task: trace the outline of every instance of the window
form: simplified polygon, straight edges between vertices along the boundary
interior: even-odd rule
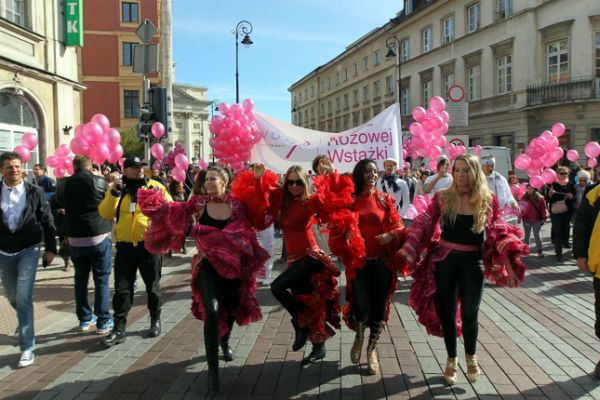
[[[512,81],[511,60],[511,55],[506,55],[497,58],[496,61],[497,88],[497,93],[500,94],[511,92],[512,88],[511,85]]]
[[[432,95],[432,82],[431,80],[427,80],[422,83],[422,101],[426,109],[429,105],[429,100],[431,99]]]
[[[299,103],[303,102],[302,101],[302,93],[300,90],[299,95]]]
[[[139,22],[139,4],[130,2],[122,2],[122,22],[130,23],[131,22]]]
[[[314,119],[314,107],[311,107],[310,110],[310,114],[311,120]]]
[[[315,92],[314,89],[314,85],[311,85],[310,90],[311,95],[310,93],[311,98],[314,97]]]
[[[337,97],[336,100],[336,112],[340,112],[341,110],[341,104],[340,97]]]
[[[547,80],[550,82],[557,82],[568,79],[569,74],[569,64],[568,43],[566,39],[547,44]]]
[[[336,72],[336,86],[339,86],[340,82],[340,73],[338,72]]]
[[[467,25],[468,23],[467,32],[472,33],[480,28],[480,3],[478,2],[473,4],[467,8]]]
[[[369,101],[369,88],[368,86],[364,86],[363,89],[363,103],[365,103]]]
[[[427,26],[422,32],[422,52],[425,53],[431,51],[432,47],[432,26]]]
[[[321,81],[320,84],[320,92],[323,93],[325,88],[325,86],[324,81]]]
[[[332,112],[332,104],[331,100],[328,100],[327,105],[327,110],[330,115]]]
[[[134,43],[129,43],[125,42],[123,43],[122,44],[122,65],[125,66],[132,66],[133,60],[133,53]]]
[[[353,76],[359,75],[358,74],[358,64],[359,63],[355,62],[353,64]]]
[[[494,16],[496,21],[504,19],[512,15],[512,0],[496,0],[496,7],[495,14]]]
[[[409,88],[407,87],[402,87],[401,93],[402,103],[402,107],[401,111],[402,115],[409,115],[410,113],[410,105]]]
[[[479,100],[481,95],[480,92],[480,65],[473,65],[467,69],[467,82],[468,100],[470,101]]]
[[[368,70],[368,56],[365,56],[363,59],[363,70],[366,71]]]
[[[196,123],[194,123],[193,126],[194,129],[200,129],[200,124]]]
[[[330,90],[331,88],[331,77],[329,77],[331,76],[327,77],[327,90]]]
[[[298,125],[301,126],[303,122],[302,115],[302,113],[300,112],[298,112]]]
[[[453,15],[444,19],[442,23],[442,43],[448,43],[453,41],[454,39],[454,17]]]
[[[304,119],[307,124],[308,124],[309,121],[308,116],[308,109],[305,109],[304,114]]]
[[[413,0],[405,0],[404,3],[405,16],[406,15],[408,15],[412,13],[412,6]]]
[[[15,24],[22,26],[22,27],[29,28],[29,19],[28,14],[30,5],[28,1],[22,0],[5,0],[4,5],[4,13],[3,17]]]
[[[348,94],[344,94],[343,99],[343,105],[344,109],[348,109],[349,107],[349,96]]]
[[[447,101],[449,100],[448,95],[449,88],[453,85],[454,85],[454,73],[447,73],[442,76],[442,97]]]
[[[381,96],[381,84],[380,80],[378,80],[374,82],[374,91],[373,96],[375,100]]]
[[[410,56],[409,51],[409,41],[410,40],[406,39],[400,42],[400,62],[403,62],[408,60]]]
[[[176,129],[182,129],[183,124],[180,122],[176,122],[175,125]]]
[[[348,71],[348,67],[346,67],[345,66],[343,75],[344,77],[344,81],[347,81],[349,76]]]
[[[596,78],[600,78],[600,33],[596,33],[595,38],[595,76]]]
[[[358,106],[359,104],[359,90],[357,89],[356,88],[353,92],[353,104],[354,106]]]
[[[321,116],[325,115],[325,105],[326,104],[322,103],[320,105],[320,112]]]
[[[139,118],[139,90],[124,90],[124,118]]]
[[[379,65],[381,61],[380,60],[380,50],[376,50],[374,53],[374,64],[375,66]]]
[[[308,99],[308,90],[306,87],[304,94],[305,101],[309,100]]]
[[[469,147],[474,147],[478,145],[483,145],[483,141],[481,136],[477,136],[475,137],[470,137],[469,140]]]
[[[593,141],[600,142],[600,128],[591,128],[590,133],[590,137],[592,142]]]
[[[394,90],[393,77],[392,75],[386,77],[386,94],[394,93],[393,92]]]

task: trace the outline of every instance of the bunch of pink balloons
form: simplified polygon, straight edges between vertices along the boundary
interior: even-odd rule
[[[57,178],[61,178],[67,174],[72,175],[74,171],[72,162],[74,157],[71,154],[71,150],[67,144],[62,144],[57,148],[55,149],[54,153],[46,158],[46,165],[54,169],[54,174]]]
[[[510,187],[512,195],[515,199],[520,200],[526,192],[527,188],[525,184],[514,184]]]
[[[592,168],[596,167],[597,163],[597,157],[600,156],[600,146],[599,142],[591,141],[586,144],[584,148],[584,152],[589,158],[587,162],[588,167]]]
[[[79,125],[75,129],[75,136],[70,143],[71,150],[76,154],[86,155],[90,157],[93,162],[100,164],[107,160],[111,163],[115,163],[119,161],[123,154],[123,148],[120,143],[121,139],[120,133],[115,129],[110,127],[110,123],[107,117],[103,114],[95,114],[88,123]]]
[[[202,159],[201,158],[198,162],[198,167],[203,170],[207,168],[209,164],[208,163],[206,160]]]
[[[209,126],[211,132],[214,136],[210,141],[210,145],[213,149],[215,157],[219,158],[219,163],[223,165],[229,165],[236,171],[244,169],[244,162],[250,160],[251,152],[254,145],[259,142],[261,138],[261,134],[258,127],[254,121],[255,117],[254,102],[250,99],[245,99],[242,104],[237,103],[230,106],[226,103],[219,104],[219,111],[223,116],[217,115],[213,117]]]
[[[425,195],[415,195],[413,200],[413,204],[409,205],[409,206],[405,215],[406,219],[410,219],[411,220],[415,218],[419,215],[426,211],[431,202],[430,196]]]
[[[21,145],[16,146],[13,151],[21,156],[24,163],[28,163],[31,158],[31,151],[35,149],[38,144],[38,138],[34,133],[30,132],[25,132],[21,138]]]
[[[429,106],[427,110],[419,106],[414,108],[412,114],[415,121],[409,127],[412,137],[407,141],[404,149],[412,158],[425,157],[429,157],[435,165],[437,159],[442,153],[442,148],[450,149],[446,144],[445,134],[448,130],[449,115],[445,110],[446,106],[444,101],[440,96],[435,96],[430,99]],[[458,151],[454,147],[450,147],[453,154]],[[434,164],[432,169],[436,169]]]
[[[172,150],[162,159],[162,163],[170,168],[171,168],[171,175],[175,181],[180,182],[185,181],[186,177],[186,171],[189,165],[189,161],[186,155],[185,149],[181,141],[177,141],[174,150]]]
[[[554,165],[565,155],[563,150],[559,145],[558,137],[564,135],[566,129],[563,123],[558,122],[553,125],[550,131],[544,131],[538,136],[530,141],[524,153],[517,156],[514,162],[515,167],[522,170],[526,170],[530,180],[530,184],[537,189],[541,188],[545,184],[550,184],[556,180],[556,174],[554,170],[550,168]],[[567,158],[574,158],[577,152],[567,152]]]

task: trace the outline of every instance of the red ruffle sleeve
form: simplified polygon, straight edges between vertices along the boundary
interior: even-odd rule
[[[282,197],[282,191],[278,184],[278,176],[271,171],[266,170],[260,179],[255,178],[253,171],[244,171],[238,174],[234,180],[230,192],[232,197],[244,204],[250,224],[257,230],[264,230],[274,222],[278,215],[281,207]]]

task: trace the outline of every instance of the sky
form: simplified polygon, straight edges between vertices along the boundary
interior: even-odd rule
[[[310,72],[342,53],[348,45],[373,29],[384,25],[401,10],[403,1],[397,0],[377,0],[368,2],[364,0],[331,1],[323,0],[211,0],[172,0],[173,26],[173,39],[176,82],[208,87],[208,98],[231,104],[235,102],[235,35],[231,33],[240,21],[245,20],[252,22],[253,30],[250,36],[254,43],[247,48],[239,43],[239,65],[240,103],[246,98],[254,99],[256,110],[287,122],[291,119],[291,98],[288,88]]]

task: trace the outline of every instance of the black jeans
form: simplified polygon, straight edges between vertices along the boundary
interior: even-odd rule
[[[149,253],[145,248],[143,241],[134,247],[132,243],[124,242],[117,242],[116,247],[116,253],[114,263],[114,270],[115,292],[113,296],[113,304],[115,324],[120,325],[121,321],[125,321],[133,303],[134,285],[138,267],[145,285],[148,299],[148,307],[151,316],[158,317],[160,313],[162,303],[160,289],[160,284],[162,265],[162,256]],[[124,329],[124,324],[119,327]]]
[[[435,271],[435,277],[437,288],[437,295],[441,321],[448,358],[456,358],[457,350],[457,329],[456,325],[457,295],[459,296],[461,303],[462,328],[466,355],[475,355],[478,330],[478,313],[481,300],[484,280],[481,262],[481,254],[477,252],[466,252],[452,251],[446,259],[436,264]]]
[[[204,335],[218,335],[219,312],[221,307],[231,315],[235,314],[239,301],[239,293],[241,282],[239,279],[228,279],[221,277],[207,259],[203,259],[201,268],[197,276],[196,285],[200,292],[205,310]]]
[[[551,214],[551,235],[552,241],[554,245],[556,255],[562,255],[562,251],[563,247],[569,244],[570,228],[571,212],[566,212],[561,214]]]
[[[385,266],[382,260],[369,259],[363,268],[358,270],[352,286],[355,298],[354,316],[357,322],[365,322],[369,321],[378,322],[384,320],[389,289],[391,284],[392,274]]]
[[[596,317],[595,326],[595,331],[596,335],[600,340],[600,278],[594,277],[593,283],[595,298],[595,313]]]
[[[274,296],[290,314],[294,320],[297,318],[298,312],[302,311],[303,304],[297,301],[294,296],[300,294],[306,294],[312,292],[311,276],[320,270],[322,266],[318,261],[310,257],[306,257],[293,263],[274,280],[271,285],[271,291]]]

